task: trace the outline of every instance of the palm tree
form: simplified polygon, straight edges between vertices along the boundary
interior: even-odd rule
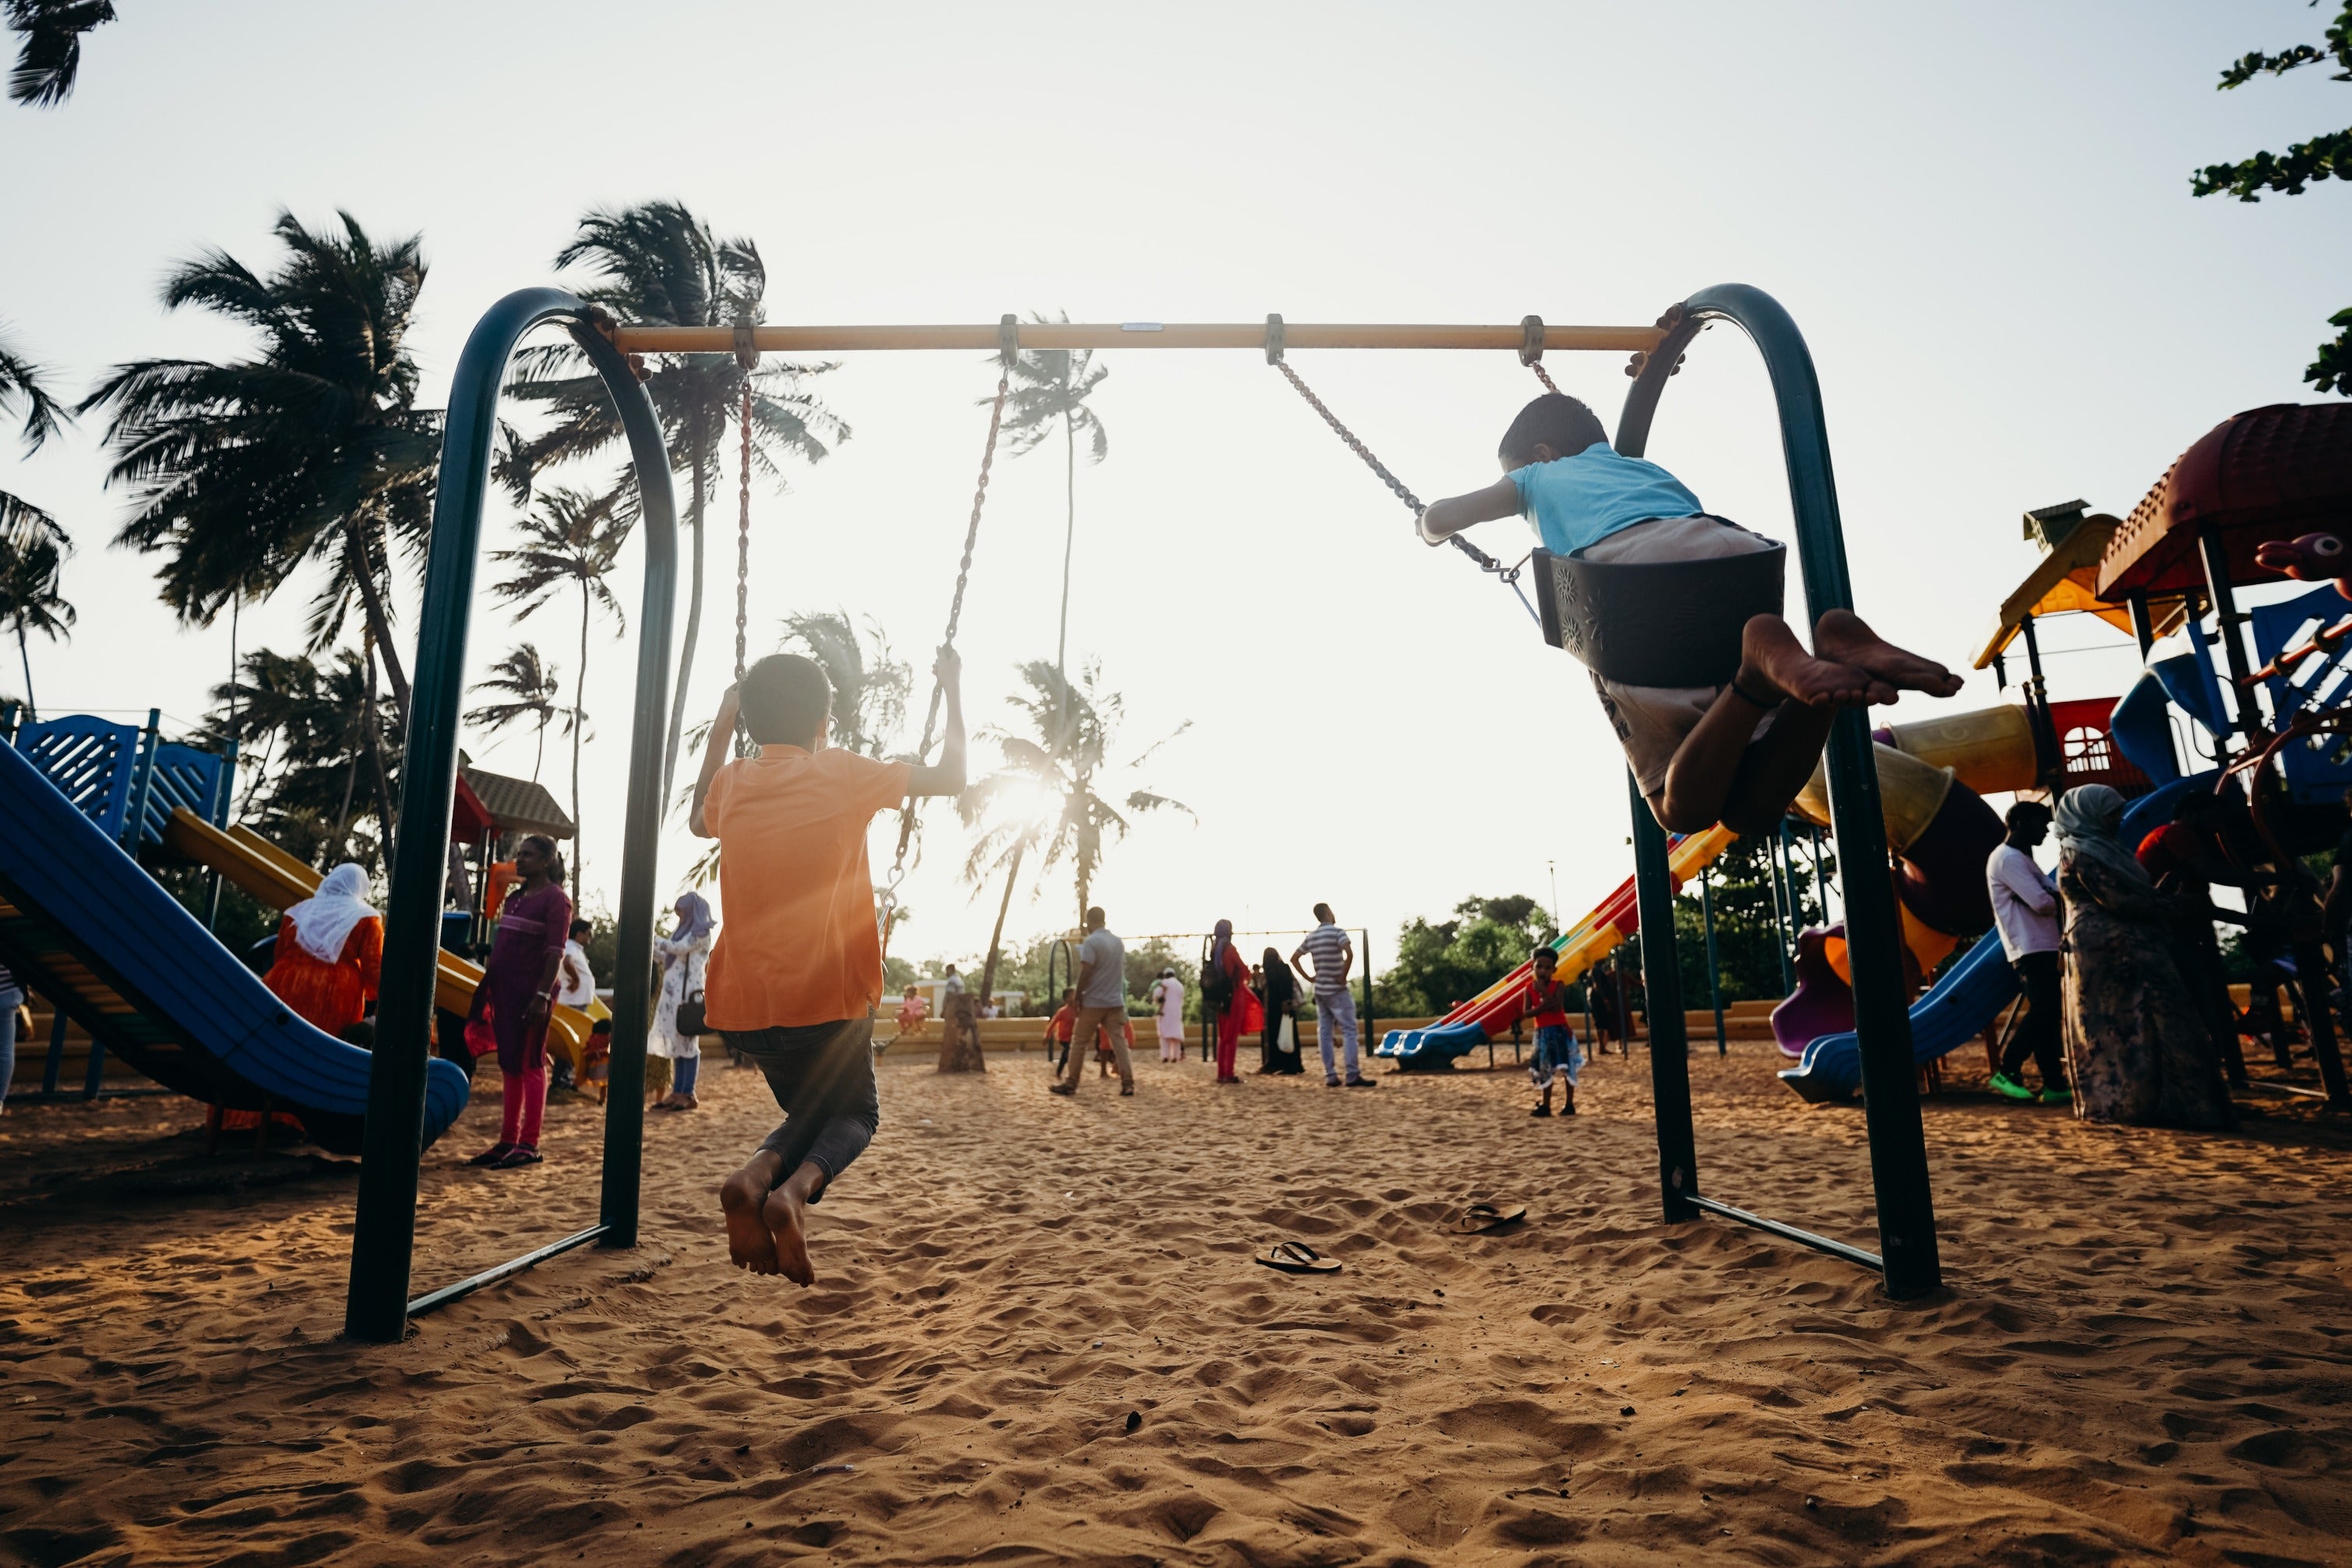
[[[544,662],[533,643],[520,643],[492,667],[489,674],[474,685],[474,691],[498,694],[508,700],[478,706],[465,714],[466,722],[498,731],[526,719],[533,722],[536,740],[531,782],[538,782],[542,761],[545,732],[551,721],[570,727],[575,716],[555,704],[560,693],[559,674],[554,665]]]
[[[845,612],[794,613],[784,621],[783,648],[801,647],[826,672],[835,694],[831,743],[877,759],[887,754],[903,725],[912,685],[911,667],[893,656],[886,632],[869,616],[863,638]]]
[[[388,747],[396,748],[398,739],[365,696],[372,679],[362,652],[338,649],[329,662],[259,649],[246,657],[242,680],[215,686],[212,726],[278,763],[258,812],[262,831],[324,869],[343,858],[352,830],[362,816],[373,815],[379,831],[358,856],[366,863],[379,862],[389,841],[394,790],[383,761]],[[362,763],[367,763],[373,804],[355,810]],[[244,815],[254,816],[251,791]]]
[[[627,538],[634,519],[619,513],[620,493],[593,497],[577,490],[559,487],[549,490],[520,526],[525,541],[520,548],[492,552],[491,560],[512,566],[512,574],[492,589],[499,599],[520,603],[514,613],[518,622],[537,611],[568,585],[577,590],[580,604],[579,659],[569,723],[572,734],[572,815],[574,827],[574,891],[584,888],[584,836],[580,824],[580,764],[591,611],[600,606],[625,628],[625,614],[606,581]]]
[[[0,622],[14,627],[24,673],[27,716],[37,718],[37,707],[29,663],[28,632],[38,632],[54,641],[67,634],[76,619],[75,609],[59,595],[62,547],[57,539],[35,536],[20,541],[11,536],[0,536]]]
[[[1012,369],[1012,386],[1003,427],[1014,455],[1026,454],[1045,443],[1058,426],[1066,440],[1066,517],[1065,555],[1055,669],[1066,675],[1066,629],[1075,532],[1075,466],[1080,432],[1089,438],[1089,463],[1099,464],[1107,455],[1107,432],[1087,401],[1108,373],[1108,369],[1091,366],[1092,350],[1052,350],[1023,352]],[[1048,319],[1033,311],[1032,320],[1044,325]]]
[[[0,21],[23,38],[9,85],[9,97],[16,103],[37,108],[55,107],[71,94],[79,71],[81,35],[116,18],[112,0],[0,0]]]
[[[14,625],[24,667],[27,716],[37,716],[26,637],[28,631],[37,631],[54,640],[73,624],[75,612],[58,595],[61,564],[73,547],[66,531],[52,515],[15,495],[0,491],[0,621]],[[25,452],[33,454],[70,418],[47,388],[43,371],[0,336],[0,417],[14,417],[21,404],[24,419],[20,437]]]
[[[679,202],[657,201],[625,209],[591,211],[556,257],[557,267],[583,266],[600,281],[580,290],[583,298],[634,323],[709,326],[760,319],[767,277],[756,246],[747,238],[722,239]],[[665,753],[662,793],[667,798],[675,774],[703,606],[707,512],[738,413],[746,373],[729,354],[657,355],[649,360],[646,386],[659,414],[671,460],[689,474],[689,600]],[[586,371],[584,357],[570,343],[528,349],[519,355],[514,397],[547,403],[555,421],[542,434],[517,441],[500,459],[499,475],[520,498],[527,498],[537,472],[550,465],[598,453],[623,438],[622,427],[599,378]],[[818,462],[850,432],[803,382],[838,366],[773,361],[751,372],[753,464],[773,477],[786,455]],[[623,480],[629,507],[635,506],[634,488]]]
[[[306,561],[327,565],[331,578],[311,606],[310,650],[323,649],[339,635],[355,597],[384,664],[404,729],[410,698],[387,608],[394,541],[416,553],[428,535],[443,416],[415,406],[420,373],[405,341],[426,271],[415,235],[378,246],[348,213],[338,213],[342,233],[314,233],[283,211],[272,229],[288,255],[267,277],[217,249],[174,267],[163,288],[166,306],[195,305],[253,328],[261,337],[255,357],[226,362],[160,359],[119,365],[80,407],[111,409],[108,440],[117,456],[107,481],[131,486],[140,507],[115,542],[171,557],[158,573],[163,597],[186,622],[207,625],[230,601],[268,596]]]
[[[1080,925],[1108,841],[1124,837],[1131,823],[1101,792],[1106,774],[1139,770],[1160,747],[1189,728],[1191,721],[1116,768],[1108,759],[1123,716],[1123,697],[1101,687],[1099,661],[1089,661],[1075,685],[1043,660],[1016,667],[1028,690],[1005,699],[1022,717],[1024,735],[994,727],[981,733],[1000,747],[1004,763],[959,797],[959,811],[968,825],[982,827],[967,858],[963,878],[975,887],[996,870],[1004,873],[1007,885],[982,972],[982,1002],[991,997],[1005,916],[1023,859],[1042,845],[1041,871],[1051,871],[1066,859],[1074,873]],[[1191,812],[1181,801],[1139,788],[1124,797],[1123,810],[1136,814],[1166,808]]]

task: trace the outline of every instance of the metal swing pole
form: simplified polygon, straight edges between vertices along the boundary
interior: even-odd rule
[[[403,753],[401,821],[386,905],[378,1040],[372,1059],[344,1329],[349,1338],[396,1343],[406,1330],[446,853],[454,800],[467,637],[501,381],[516,344],[534,326],[565,320],[610,392],[627,434],[641,498],[646,554],[618,925],[613,1051],[599,1225],[423,1299],[417,1305],[433,1306],[567,1248],[592,1240],[634,1246],[637,1224],[644,1046],[650,1013],[651,943],[676,562],[676,512],[667,459],[652,402],[621,353],[589,324],[589,308],[566,290],[532,287],[508,295],[481,317],[462,351],[448,405],[423,601],[411,718]]]
[[[1836,715],[1825,755],[1832,831],[1843,877],[1855,1016],[1882,1260],[1801,1232],[1791,1239],[1881,1267],[1887,1294],[1900,1300],[1923,1295],[1941,1286],[1940,1262],[1915,1071],[1897,917],[1867,716],[1853,708]],[[1691,340],[1712,319],[1731,321],[1745,331],[1765,361],[1778,410],[1810,623],[1832,609],[1853,609],[1853,595],[1817,376],[1805,341],[1787,312],[1773,298],[1749,286],[1733,284],[1704,288],[1667,313],[1659,347],[1645,354],[1621,416],[1614,447],[1630,457],[1643,454],[1658,399]],[[1644,944],[1645,967],[1670,983],[1675,971],[1672,925],[1651,925],[1647,913],[1654,903],[1664,912],[1669,883],[1664,855],[1641,852],[1646,835],[1663,836],[1636,791],[1633,804],[1638,891],[1655,947]],[[1669,1174],[1693,1145],[1687,1103],[1671,1107],[1663,1093],[1657,1102],[1661,1167]],[[1668,1187],[1668,1218],[1695,1207]],[[1701,1200],[1710,1210],[1749,1223],[1753,1217]]]

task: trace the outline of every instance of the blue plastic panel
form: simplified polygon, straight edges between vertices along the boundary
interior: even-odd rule
[[[2352,699],[2352,636],[2334,647],[2305,658],[2286,674],[2267,682],[2274,716],[2282,725],[2303,713],[2333,711]],[[2259,656],[2266,665],[2286,649],[2307,641],[2316,632],[2352,616],[2351,604],[2331,584],[2279,603],[2256,607],[2251,615]],[[2295,800],[2305,802],[2336,800],[2352,783],[2352,736],[2322,733],[2284,749],[2280,757]]]

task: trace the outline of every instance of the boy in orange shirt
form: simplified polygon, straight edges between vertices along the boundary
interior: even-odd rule
[[[719,1190],[732,1261],[757,1274],[781,1273],[805,1287],[815,1279],[806,1249],[805,1210],[867,1145],[879,1123],[871,1045],[873,1014],[882,994],[882,956],[866,840],[872,817],[913,797],[960,794],[967,781],[958,654],[942,648],[934,667],[942,687],[948,726],[939,764],[879,761],[826,745],[833,690],[823,668],[805,657],[780,653],[760,660],[721,700],[692,799],[690,831],[720,841],[719,877],[725,917],[705,977],[706,1018],[734,1054],[761,1067],[787,1118]],[[738,715],[760,755],[729,761]]]

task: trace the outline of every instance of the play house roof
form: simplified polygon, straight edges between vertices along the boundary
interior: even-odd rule
[[[2015,640],[2027,615],[2038,620],[2072,612],[2092,614],[2127,634],[2132,632],[2127,607],[2100,599],[2095,589],[2100,564],[2122,522],[2103,512],[2082,515],[2082,502],[2026,514],[2028,538],[2047,538],[2050,533],[2033,525],[2048,521],[2046,514],[2066,509],[2075,515],[2042,560],[2002,602],[1994,626],[1973,657],[1973,668],[1985,669]],[[2150,606],[2159,635],[2178,612],[2179,600]]]
[[[2095,591],[2103,600],[2120,601],[2128,591],[2175,591],[2206,585],[2197,538],[2204,523],[2219,525],[2232,585],[2282,580],[2282,575],[2257,565],[2253,552],[2262,542],[2352,525],[2352,404],[2272,404],[2236,414],[2205,434],[2182,454],[2116,532],[2098,570]]]
[[[567,840],[575,832],[574,825],[549,791],[536,782],[491,773],[475,767],[461,758],[457,800],[453,812],[453,838],[468,843],[486,831],[533,832]],[[469,817],[473,818],[474,832],[460,837]]]

